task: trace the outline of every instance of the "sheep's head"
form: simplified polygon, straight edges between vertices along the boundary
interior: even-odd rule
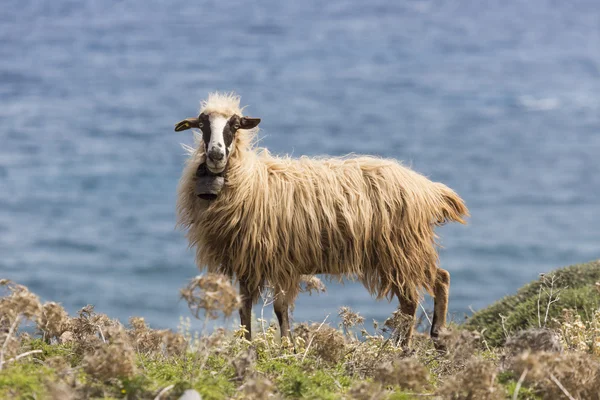
[[[253,129],[260,123],[260,119],[243,116],[239,104],[239,97],[232,94],[224,95],[215,93],[210,95],[207,101],[203,102],[199,116],[195,118],[188,118],[176,124],[175,131],[181,131],[193,128],[199,128],[202,133],[203,144],[206,152],[206,164],[209,171],[215,174],[218,174],[224,171],[227,165],[229,157],[234,148],[236,133],[241,129]]]

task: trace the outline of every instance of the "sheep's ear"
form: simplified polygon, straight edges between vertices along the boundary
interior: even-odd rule
[[[174,130],[177,132],[185,130],[192,128],[199,128],[199,119],[197,118],[188,118],[177,123]]]
[[[261,121],[261,119],[259,118],[242,117],[240,120],[240,128],[245,129],[251,129],[256,127]]]

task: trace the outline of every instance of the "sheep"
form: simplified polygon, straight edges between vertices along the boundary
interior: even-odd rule
[[[450,274],[439,266],[434,227],[452,221],[463,223],[470,214],[463,200],[447,186],[434,182],[393,160],[366,156],[323,158],[276,156],[257,146],[255,140],[260,119],[243,116],[239,95],[212,93],[201,104],[199,117],[180,121],[174,130],[180,131],[194,127],[202,129],[202,137],[193,148],[188,148],[190,155],[179,183],[177,204],[178,224],[186,230],[190,246],[195,247],[197,266],[235,278],[239,283],[242,300],[239,319],[246,329],[245,338],[251,340],[251,308],[267,282],[275,287],[274,307],[282,336],[291,337],[288,310],[297,296],[301,275],[325,274],[331,277],[357,279],[378,299],[398,297],[399,310],[411,320],[403,332],[401,344],[409,348],[421,288],[434,297],[434,312],[430,334],[435,342],[446,320]],[[196,171],[204,162],[212,174],[222,174],[227,178],[218,196],[210,200],[199,198],[196,192]]]

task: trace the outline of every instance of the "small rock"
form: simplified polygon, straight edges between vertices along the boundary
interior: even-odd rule
[[[189,389],[185,391],[179,399],[180,400],[202,400],[202,398],[200,394],[195,390],[191,389]]]
[[[505,347],[513,354],[517,354],[526,350],[537,351],[542,351],[560,353],[564,349],[556,332],[546,328],[535,328],[518,332],[506,340]]]
[[[256,361],[257,355],[255,347],[250,347],[247,351],[243,352],[234,359],[232,363],[235,369],[237,381],[243,381],[251,367]]]

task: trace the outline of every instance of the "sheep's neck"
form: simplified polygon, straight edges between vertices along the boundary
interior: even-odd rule
[[[253,189],[258,189],[258,186],[266,184],[260,177],[264,175],[264,168],[266,168],[260,157],[254,149],[243,149],[237,148],[230,159],[225,174],[225,178],[228,183],[228,187],[232,190],[240,189],[243,193],[243,197],[251,197],[255,194]]]

